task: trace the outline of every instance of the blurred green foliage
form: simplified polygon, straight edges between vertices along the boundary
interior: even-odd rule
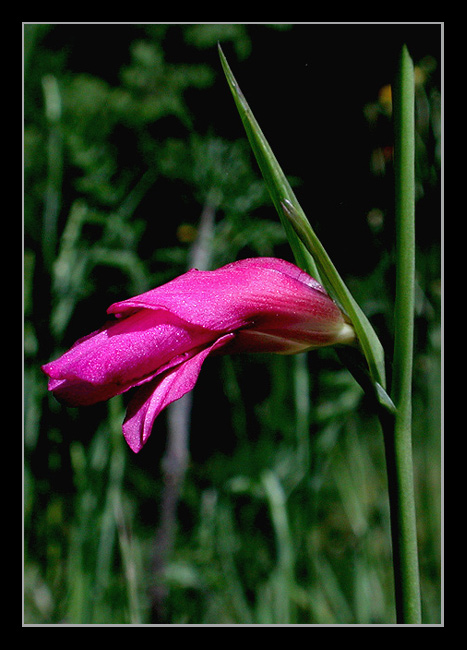
[[[357,386],[330,350],[299,357],[256,356],[213,358],[206,363],[194,393],[190,442],[191,459],[178,504],[175,541],[162,577],[167,590],[163,613],[155,621],[150,596],[153,547],[164,486],[161,464],[167,438],[167,418],[162,414],[146,447],[137,457],[128,450],[121,434],[126,396],[84,410],[65,409],[49,395],[40,367],[104,321],[107,305],[162,283],[186,270],[205,206],[215,211],[209,251],[213,268],[245,256],[274,255],[291,259],[288,246],[246,143],[216,55],[220,40],[283,167],[289,169],[335,262],[391,352],[392,241],[390,97],[382,89],[391,79],[392,53],[379,51],[380,32],[349,32],[333,41],[334,55],[323,62],[318,53],[340,27],[304,25],[66,25],[29,24],[24,26],[24,459],[24,623],[29,624],[122,624],[159,622],[205,624],[376,623],[393,621],[392,585],[383,445],[378,427]],[[434,27],[404,32],[388,25],[392,46],[405,37],[418,65],[418,257],[417,348],[414,383],[414,440],[424,623],[438,623],[441,617],[440,387],[441,383],[440,154],[439,34]],[[356,48],[349,57],[350,75],[343,70],[347,43]]]

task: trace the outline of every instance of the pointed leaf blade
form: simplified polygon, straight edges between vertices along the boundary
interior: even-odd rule
[[[297,264],[321,282],[329,293],[336,299],[347,314],[354,327],[368,365],[369,371],[378,393],[385,392],[384,350],[371,324],[351,294],[312,228],[272,150],[241,91],[225,57],[219,45],[220,59],[231,91],[251,146],[292,249]]]

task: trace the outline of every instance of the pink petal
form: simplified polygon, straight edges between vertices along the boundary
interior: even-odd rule
[[[165,311],[157,312],[153,310],[143,309],[124,319],[119,320],[80,340],[67,352],[57,360],[43,366],[43,370],[50,378],[49,387],[58,399],[72,406],[92,404],[112,397],[151,379],[156,374],[181,361],[188,352],[213,340],[213,335],[204,329],[186,323]]]
[[[138,389],[128,406],[127,413],[123,426],[124,437],[132,450],[136,453],[140,451],[151,433],[154,421],[158,414],[171,403],[180,398],[194,388],[203,362],[210,353],[224,346],[233,339],[234,334],[227,334],[217,340],[211,345],[182,363],[155,378]]]
[[[341,312],[316,281],[293,264],[274,258],[252,258],[230,264],[214,271],[198,271],[194,269],[157,288],[128,300],[113,304],[107,311],[120,317],[141,308],[167,310],[187,322],[218,332],[227,332],[260,324],[272,318],[277,329],[288,327],[291,323],[317,320],[329,324],[329,317],[341,321]]]

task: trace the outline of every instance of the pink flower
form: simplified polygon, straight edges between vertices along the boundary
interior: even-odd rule
[[[335,303],[315,280],[292,264],[275,258],[256,258],[238,261],[213,271],[198,271],[194,269],[159,287],[130,299],[113,304],[107,311],[114,319],[99,330],[77,341],[71,349],[58,359],[42,367],[49,378],[49,388],[59,400],[70,406],[90,405],[138,387],[129,403],[123,427],[124,436],[133,451],[138,452],[149,438],[155,418],[162,410],[194,387],[204,360],[212,353],[269,352],[287,354],[338,343],[349,343],[354,337],[354,332]]]

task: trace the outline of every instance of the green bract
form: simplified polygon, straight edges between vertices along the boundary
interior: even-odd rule
[[[384,350],[372,326],[352,296],[311,226],[274,154],[271,149],[234,77],[221,48],[218,47],[223,68],[251,146],[269,190],[274,204],[284,227],[297,264],[320,282],[346,313],[356,332],[360,346],[367,363],[369,376],[377,399],[382,405],[391,410],[393,405],[385,390]],[[361,368],[357,369],[353,361],[347,360],[350,370],[361,380]]]

